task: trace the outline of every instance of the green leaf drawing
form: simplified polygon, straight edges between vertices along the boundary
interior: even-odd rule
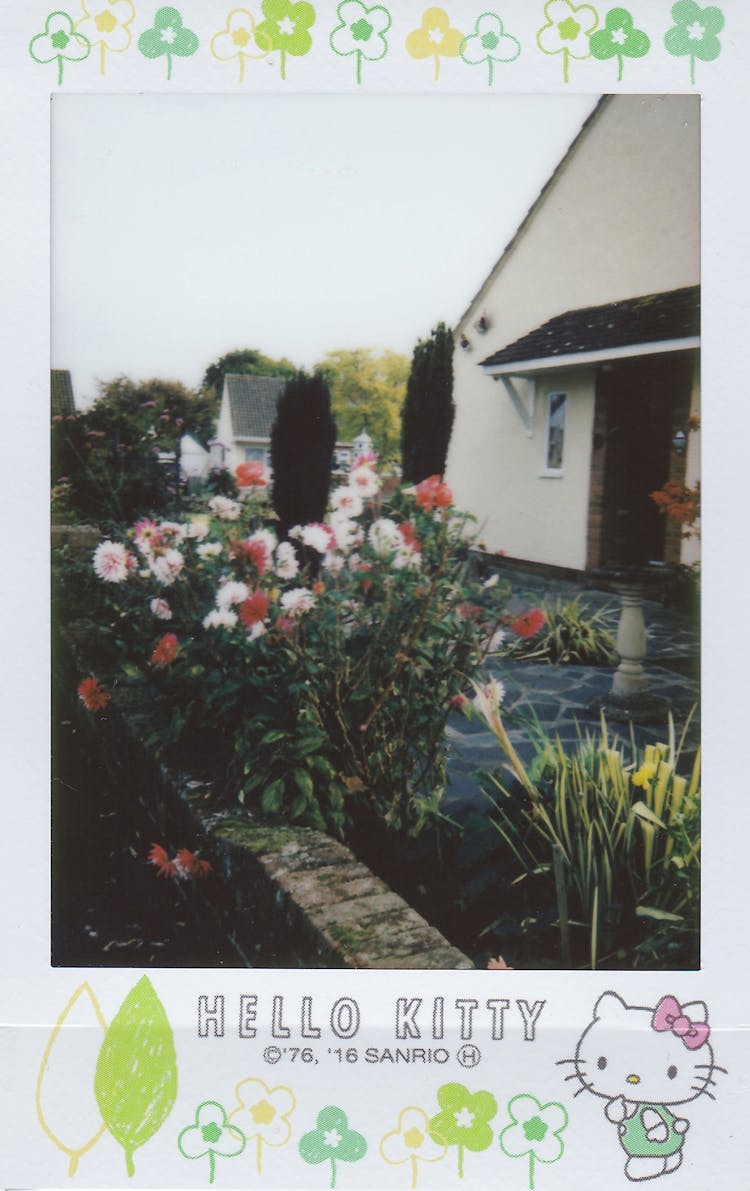
[[[563,1158],[564,1144],[560,1135],[568,1125],[568,1113],[561,1103],[553,1101],[543,1103],[534,1096],[527,1094],[515,1095],[508,1103],[507,1108],[511,1123],[503,1129],[499,1137],[500,1147],[507,1156],[513,1158],[528,1157],[528,1181],[530,1191],[535,1191],[535,1163],[553,1164]]]
[[[78,62],[88,57],[92,48],[88,38],[76,32],[73,21],[66,12],[56,11],[49,14],[46,20],[44,31],[33,37],[29,44],[29,53],[33,60],[41,64],[46,64],[56,61],[58,66],[57,83],[62,85],[64,61]]]
[[[303,1135],[298,1146],[300,1155],[305,1162],[312,1165],[317,1165],[327,1161],[331,1163],[331,1175],[330,1188],[336,1188],[336,1163],[342,1161],[350,1163],[361,1160],[366,1154],[367,1144],[363,1135],[349,1127],[347,1116],[340,1107],[330,1105],[322,1109],[318,1114],[315,1129]]]
[[[173,1108],[177,1093],[177,1069],[173,1033],[164,1009],[148,977],[144,976],[128,994],[108,1029],[98,1057],[95,1078],[95,1094],[101,1115],[109,1131],[124,1150],[128,1176],[134,1176],[133,1153],[157,1132]]]
[[[271,48],[280,52],[282,81],[286,79],[286,58],[287,54],[299,57],[308,53],[312,45],[312,38],[309,31],[315,22],[316,16],[315,8],[305,0],[264,0],[261,5],[265,20],[257,27],[255,35],[257,44],[262,48],[270,43]]]
[[[438,1091],[437,1096],[441,1111],[430,1120],[430,1135],[438,1144],[455,1145],[458,1151],[458,1176],[464,1178],[464,1149],[478,1153],[489,1148],[494,1136],[489,1122],[496,1115],[498,1108],[494,1095],[484,1090],[472,1093],[462,1084],[456,1082],[443,1085]]]
[[[138,48],[143,56],[150,59],[167,56],[167,79],[171,80],[172,62],[173,56],[188,57],[194,55],[199,47],[199,39],[194,32],[183,25],[182,17],[176,7],[166,6],[158,9],[155,15],[153,27],[143,32],[138,41]]]
[[[716,6],[701,7],[695,0],[677,0],[670,11],[675,25],[668,30],[665,36],[665,46],[668,52],[674,56],[686,56],[690,58],[690,84],[695,85],[695,60],[714,61],[721,53],[721,43],[718,35],[724,27],[724,17],[722,11]]]
[[[618,81],[622,80],[624,57],[635,58],[645,57],[650,48],[650,40],[646,33],[636,28],[631,15],[627,9],[618,7],[611,10],[606,15],[604,28],[592,34],[590,38],[591,55],[598,60],[607,60],[616,56],[618,62]]]

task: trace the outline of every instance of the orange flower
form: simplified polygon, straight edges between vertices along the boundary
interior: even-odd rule
[[[453,495],[449,487],[443,483],[440,475],[433,475],[416,485],[415,492],[417,504],[426,511],[430,511],[436,508],[443,508],[450,507],[453,502]]]
[[[101,687],[96,677],[90,676],[81,681],[77,689],[78,696],[89,711],[95,713],[104,709],[111,699],[111,695]]]
[[[238,465],[235,470],[236,481],[239,488],[260,487],[266,486],[268,482],[264,464],[259,461],[246,461]]]
[[[148,859],[157,869],[157,876],[166,878],[172,877],[177,875],[175,862],[169,859],[168,854],[164,848],[159,845],[153,844],[151,850],[148,854]]]
[[[252,593],[239,607],[239,616],[245,625],[250,628],[263,621],[267,613],[269,604],[268,598],[264,592],[259,590]]]
[[[405,545],[410,548],[415,550],[419,550],[420,545],[418,537],[415,529],[410,522],[401,522],[397,528],[403,539]]]
[[[503,957],[499,956],[496,958],[491,958],[487,964],[487,970],[516,970],[507,965]]]
[[[150,661],[152,665],[159,667],[165,667],[173,662],[179,650],[179,643],[175,634],[171,633],[166,633],[158,642],[151,656]]]
[[[206,877],[213,871],[211,864],[206,860],[201,859],[195,854],[187,849],[182,848],[178,851],[174,863],[179,875],[184,875],[193,877],[199,879]]]
[[[511,630],[518,636],[522,638],[529,638],[535,635],[541,629],[545,622],[545,613],[540,609],[533,609],[523,613],[510,623]]]

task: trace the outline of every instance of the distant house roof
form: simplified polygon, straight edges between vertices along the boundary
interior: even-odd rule
[[[75,406],[71,375],[69,370],[51,369],[51,416],[68,416],[75,413]]]
[[[278,401],[287,383],[286,378],[231,374],[226,374],[225,381],[228,396],[231,419],[232,433],[235,438],[270,439],[277,412]]]
[[[671,291],[611,302],[604,305],[569,311],[555,317],[482,361],[482,368],[495,375],[537,370],[558,366],[697,346],[700,327],[700,286],[691,286]]]

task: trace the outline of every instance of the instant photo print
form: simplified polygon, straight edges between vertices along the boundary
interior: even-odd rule
[[[739,0],[575,4],[567,0],[482,5],[265,0],[246,6],[79,0],[63,8],[9,3],[3,12],[6,391],[5,749],[6,851],[3,873],[2,1185],[6,1187],[484,1188],[538,1191],[645,1184],[682,1191],[744,1191],[750,1184],[747,1132],[745,707],[744,388],[748,261],[745,46],[750,20]]]

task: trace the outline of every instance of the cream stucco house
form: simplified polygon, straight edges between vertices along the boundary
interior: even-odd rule
[[[616,562],[694,561],[696,547],[660,516],[648,494],[672,477],[694,483],[698,475],[699,433],[680,434],[699,409],[699,99],[694,96],[616,95],[599,101],[455,329],[454,375],[456,414],[446,473],[459,505],[478,515],[487,547],[515,558],[578,571]]]

